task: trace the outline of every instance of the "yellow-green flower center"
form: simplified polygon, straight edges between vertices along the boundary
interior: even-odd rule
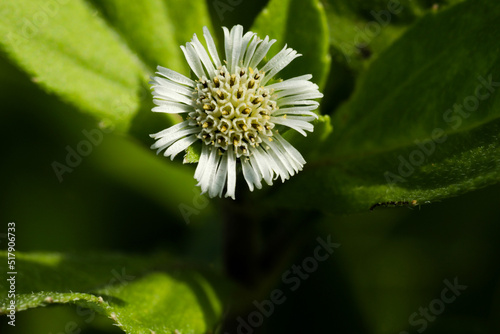
[[[264,74],[245,68],[237,68],[235,73],[229,73],[224,65],[210,80],[205,77],[201,78],[197,84],[195,96],[196,104],[196,110],[188,115],[194,125],[202,128],[198,136],[206,145],[211,145],[225,151],[232,144],[237,156],[249,156],[249,146],[257,146],[262,142],[262,138],[272,137],[274,125],[270,120],[270,115],[278,106],[271,96],[272,92],[259,84]]]

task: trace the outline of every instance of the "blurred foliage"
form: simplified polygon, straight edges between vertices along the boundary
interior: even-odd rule
[[[0,78],[2,163],[0,169],[0,248],[5,250],[7,222],[16,221],[16,242],[24,275],[18,275],[20,293],[38,292],[39,301],[61,292],[64,302],[83,297],[76,305],[53,305],[17,314],[16,329],[0,321],[0,333],[61,334],[79,330],[81,334],[120,333],[106,309],[95,315],[97,294],[115,311],[132,310],[138,297],[149,308],[156,299],[161,306],[145,316],[157,325],[169,321],[184,334],[218,326],[217,332],[237,333],[238,317],[246,320],[275,289],[283,290],[286,301],[274,308],[253,333],[413,333],[424,328],[426,333],[494,333],[499,331],[500,294],[498,207],[498,94],[494,94],[466,117],[446,122],[442,114],[474,93],[480,76],[498,82],[498,45],[500,5],[487,0],[409,1],[353,1],[335,0],[245,1],[233,0],[201,1],[148,0],[138,4],[121,1],[9,0],[0,3]],[[222,26],[238,24],[279,40],[274,53],[286,43],[304,55],[283,72],[284,78],[308,72],[323,84],[322,116],[306,139],[288,131],[286,136],[307,158],[306,170],[285,183],[248,194],[242,189],[237,202],[201,197],[193,179],[194,166],[154,156],[149,136],[179,119],[151,113],[152,103],[147,82],[157,64],[190,74],[177,45],[184,44],[207,24],[222,46]],[[224,317],[217,305],[215,314],[196,302],[192,291],[172,276],[198,274],[188,267],[193,263],[208,276],[206,291],[225,292],[220,286],[232,281],[230,298],[222,298]],[[403,182],[388,186],[385,171],[398,175],[399,157],[407,158],[438,127],[446,130],[447,139]],[[283,277],[295,265],[303,265],[318,245],[317,237],[342,245],[305,278],[295,292]],[[429,308],[453,279],[468,287],[431,320],[423,320],[420,308]],[[144,276],[143,285],[107,285],[110,269],[121,263],[131,275]],[[54,171],[54,161],[68,166],[68,155],[89,140],[89,132],[96,143],[62,174]],[[72,258],[55,268],[39,263],[41,257]],[[165,308],[186,305],[190,319],[177,318]],[[3,292],[5,263],[0,264]],[[134,325],[149,327],[136,316]],[[179,271],[170,271],[172,261],[179,265]],[[360,212],[349,216],[326,214]],[[118,252],[135,256],[109,255]]]

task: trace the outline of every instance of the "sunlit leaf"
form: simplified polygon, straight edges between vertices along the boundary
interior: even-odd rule
[[[141,257],[128,257],[117,255],[94,254],[76,255],[65,255],[53,253],[38,253],[28,254],[16,253],[16,264],[18,271],[16,278],[16,311],[22,311],[37,307],[43,307],[53,304],[74,304],[91,309],[110,318],[126,333],[167,333],[172,334],[176,331],[183,333],[205,333],[214,329],[220,318],[222,308],[219,298],[210,281],[202,271],[181,266],[168,256]],[[8,288],[3,279],[0,288],[0,315],[9,313],[10,300],[7,296]],[[2,274],[7,272],[7,253],[0,254]]]
[[[113,123],[121,130],[126,129],[139,106],[137,94],[139,83],[143,74],[135,57],[116,35],[92,10],[84,1],[66,1],[20,0],[18,1],[1,1],[0,6],[0,46],[10,57],[19,66],[32,76],[32,80],[51,92],[58,94],[61,98],[74,104],[80,109],[91,114],[99,119],[105,119]],[[125,104],[128,108],[118,108]]]

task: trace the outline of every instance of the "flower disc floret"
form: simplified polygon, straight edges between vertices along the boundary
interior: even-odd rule
[[[277,108],[277,103],[272,98],[270,90],[260,85],[260,81],[264,74],[250,69],[237,67],[232,74],[224,66],[211,78],[202,77],[196,85],[196,111],[189,113],[190,125],[201,127],[198,137],[206,144],[220,149],[222,153],[228,150],[228,146],[232,146],[238,158],[242,156],[250,156],[251,152],[250,147],[257,147],[265,140],[273,136],[272,129],[276,126],[270,120],[272,114]]]

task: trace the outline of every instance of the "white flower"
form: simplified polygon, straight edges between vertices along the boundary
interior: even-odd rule
[[[305,161],[300,153],[280,135],[279,131],[288,126],[306,136],[306,131],[313,131],[312,121],[318,118],[314,111],[320,104],[313,100],[322,97],[317,85],[309,81],[313,75],[305,75],[267,85],[270,80],[300,54],[286,46],[274,57],[259,67],[274,41],[267,36],[263,41],[252,32],[243,33],[243,27],[238,25],[229,30],[223,26],[225,38],[225,61],[221,62],[213,39],[208,29],[204,27],[204,36],[208,49],[208,53],[195,34],[190,42],[181,48],[197,80],[192,80],[172,70],[158,66],[158,76],[153,78],[152,84],[155,107],[153,111],[157,112],[187,114],[184,121],[150,136],[157,140],[151,147],[159,152],[165,150],[164,156],[173,158],[197,141],[202,141],[202,151],[194,176],[203,193],[208,192],[210,197],[221,196],[226,188],[225,196],[235,198],[237,168],[240,164],[244,177],[250,189],[261,188],[263,179],[269,186],[279,176],[283,182],[303,168]]]

